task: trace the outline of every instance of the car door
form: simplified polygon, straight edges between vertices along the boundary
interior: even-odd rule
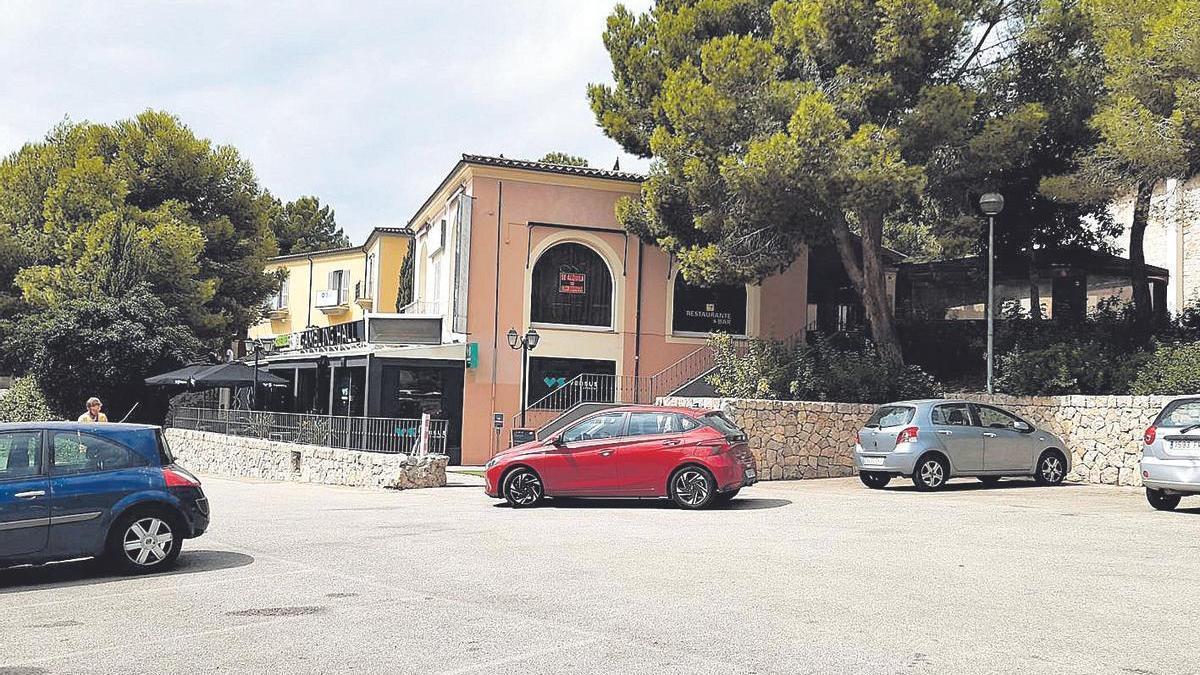
[[[968,474],[983,470],[985,446],[982,429],[978,426],[971,404],[963,402],[935,405],[931,410],[931,425],[951,462],[953,471],[960,474]]]
[[[560,435],[558,443],[548,447],[539,468],[548,495],[603,496],[619,493],[617,462],[623,444],[627,413],[612,412],[593,415],[569,427]]]
[[[47,546],[50,510],[49,487],[44,467],[43,436],[41,430],[0,432],[0,559],[30,556],[41,553]]]
[[[1035,459],[1029,435],[1017,429],[1016,425],[1020,420],[1014,415],[995,407],[986,405],[976,406],[983,431],[985,449],[984,454],[985,469],[990,472],[1004,472],[1033,473]]]
[[[147,459],[116,440],[72,429],[68,430],[52,430],[48,432],[51,515],[48,549],[56,555],[90,555],[98,553],[103,547],[105,528],[111,520],[113,507],[129,495],[156,487],[155,476]],[[161,481],[161,468],[156,473]]]
[[[634,495],[665,496],[667,482],[671,471],[677,466],[682,455],[691,448],[686,442],[685,433],[700,426],[698,422],[686,416],[670,412],[630,412],[627,433],[628,441],[619,458],[618,470],[622,484]]]

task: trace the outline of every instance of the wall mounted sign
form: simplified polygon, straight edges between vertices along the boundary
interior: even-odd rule
[[[706,333],[719,332],[740,335],[746,334],[746,287],[736,285],[704,287],[687,284],[680,275],[675,281],[672,324],[673,332]]]
[[[575,294],[582,295],[586,293],[586,274],[579,272],[560,270],[559,275],[559,292],[565,294]]]
[[[511,444],[513,447],[536,440],[536,430],[532,429],[527,429],[515,428],[511,430]]]

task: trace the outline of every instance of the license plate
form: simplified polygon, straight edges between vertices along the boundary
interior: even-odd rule
[[[862,458],[862,462],[864,466],[881,466],[885,463],[885,458],[881,457],[872,457],[866,456]]]
[[[745,477],[748,479],[756,479],[756,469],[745,469]]]
[[[1194,455],[1200,454],[1200,440],[1179,440],[1170,442],[1170,449],[1172,453]]]

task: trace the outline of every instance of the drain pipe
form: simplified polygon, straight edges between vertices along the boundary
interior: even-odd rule
[[[635,393],[638,388],[640,369],[641,325],[643,264],[644,242],[639,235],[638,240],[638,261],[637,272],[635,330],[634,378]],[[635,402],[640,402],[639,396],[635,395]]]
[[[491,384],[491,404],[492,412],[496,412],[496,384],[498,369],[498,356],[499,316],[501,243],[503,224],[502,214],[503,202],[503,181],[498,180],[497,222],[496,241],[494,318],[493,333],[492,369]],[[495,456],[499,450],[499,433],[493,433],[491,455]]]

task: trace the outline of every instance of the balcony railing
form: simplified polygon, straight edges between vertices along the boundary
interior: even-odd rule
[[[381,453],[419,455],[430,454],[445,454],[448,420],[430,419],[423,429],[421,419],[339,416],[191,407],[179,407],[167,425],[172,427],[285,442]]]
[[[410,314],[434,316],[441,316],[441,304],[437,302],[414,301],[400,308],[399,313],[404,314]]]

